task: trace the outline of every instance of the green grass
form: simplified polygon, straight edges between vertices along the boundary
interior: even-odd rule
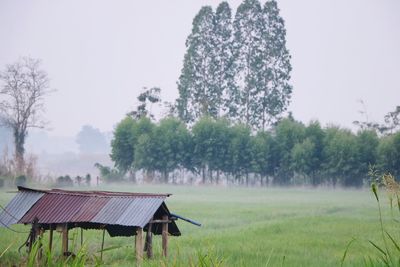
[[[160,237],[156,236],[154,245],[155,260],[144,260],[144,266],[176,265],[185,266],[191,263],[198,265],[201,258],[208,254],[213,261],[222,259],[225,266],[298,266],[339,266],[348,242],[354,237],[356,240],[348,250],[344,266],[354,266],[363,265],[367,256],[377,257],[377,251],[367,241],[372,240],[378,244],[382,244],[377,205],[374,195],[369,190],[354,190],[306,189],[207,187],[166,186],[103,186],[102,190],[154,192],[168,192],[174,194],[166,202],[172,212],[203,223],[201,228],[182,221],[177,221],[183,236],[170,238],[168,262],[162,259]],[[112,238],[106,235],[105,247],[121,246],[121,248],[104,252],[103,258],[106,265],[117,266],[131,266],[134,261],[134,237]],[[0,227],[0,255],[9,245],[13,244],[0,259],[0,266],[8,266],[13,263],[20,263],[21,257],[16,250],[26,238],[27,234],[17,234]],[[101,243],[101,231],[84,231],[84,239],[89,255],[89,262],[95,263],[94,256],[98,257]],[[399,233],[390,219],[390,210],[384,206],[384,216],[387,229],[394,233],[394,238],[400,238]],[[0,204],[5,205],[13,195],[0,190]],[[60,237],[57,232],[54,239],[56,258],[60,250]],[[29,226],[12,226],[16,230],[29,231]],[[76,238],[78,243],[78,230],[72,230],[70,236]],[[386,199],[382,196],[382,203],[386,204]],[[76,245],[75,252],[79,250],[80,245]],[[46,232],[44,241],[48,241]]]

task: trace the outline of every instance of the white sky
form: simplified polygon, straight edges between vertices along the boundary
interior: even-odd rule
[[[52,123],[50,135],[63,136],[74,136],[84,124],[90,124],[104,131],[111,131],[117,122],[121,120],[126,112],[135,107],[136,97],[143,86],[160,86],[163,91],[163,99],[171,101],[177,97],[176,82],[179,76],[185,49],[184,43],[191,30],[192,20],[202,5],[211,4],[215,9],[220,1],[194,0],[149,0],[143,1],[121,0],[109,1],[67,0],[63,1],[45,0],[30,1],[0,0],[0,69],[7,63],[12,63],[22,56],[29,56],[42,59],[44,68],[49,74],[52,87],[58,91],[46,100],[47,109],[46,118]],[[307,122],[312,119],[319,119],[323,124],[334,123],[351,128],[353,120],[362,119],[358,112],[361,107],[357,100],[362,99],[365,103],[371,120],[380,120],[400,102],[400,0],[306,0],[302,1],[278,0],[282,15],[286,22],[288,47],[292,56],[292,83],[294,88],[292,102],[289,108],[297,119]],[[241,1],[228,1],[234,11]]]

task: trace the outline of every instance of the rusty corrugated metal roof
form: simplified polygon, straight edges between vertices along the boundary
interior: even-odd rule
[[[133,227],[140,227],[145,228],[152,218],[156,218],[160,219],[164,215],[170,215],[164,201],[171,194],[155,194],[116,192],[98,191],[70,191],[57,189],[49,190],[38,190],[22,187],[18,187],[19,191],[14,199],[10,202],[8,206],[11,212],[17,215],[13,220],[5,218],[6,215],[1,214],[9,224],[18,223],[30,224],[36,216],[38,223],[48,228],[50,224],[68,223],[72,227],[77,227],[97,228],[106,226],[110,234],[115,235],[134,235]],[[180,235],[180,232],[173,220],[169,229],[170,234],[175,235]],[[157,230],[155,226],[152,231],[157,234],[162,234]]]
[[[133,198],[114,198],[109,201],[104,207],[90,222],[109,224],[114,224],[126,226],[135,226],[144,227],[149,221],[163,202],[165,198],[157,197],[137,197]]]
[[[86,222],[104,224],[110,224],[126,226],[135,226],[144,227],[153,216],[169,194],[154,194],[132,193],[84,191],[68,191],[56,189],[46,192],[42,198],[20,219],[19,223],[30,223],[36,216],[40,223],[46,224],[57,223],[68,223]]]
[[[74,222],[73,219],[75,215],[79,212],[89,199],[91,197],[85,196],[76,195],[58,194],[46,193],[21,219],[19,222],[22,223],[31,223],[36,216],[39,223],[57,223]]]
[[[9,226],[18,222],[41,197],[44,196],[44,193],[36,191],[19,191],[0,214],[0,226]]]

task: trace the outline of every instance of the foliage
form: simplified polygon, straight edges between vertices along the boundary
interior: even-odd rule
[[[374,182],[371,185],[371,190],[378,204],[379,220],[380,227],[379,230],[381,237],[381,241],[382,245],[376,242],[377,241],[368,240],[368,242],[375,250],[377,254],[377,257],[365,256],[364,257],[365,266],[398,266],[400,261],[400,240],[398,240],[397,235],[390,233],[389,227],[384,223],[384,219],[379,192],[379,185],[382,185],[386,190],[389,201],[392,219],[392,221],[396,223],[396,230],[397,230],[399,222],[394,214],[394,207],[397,206],[397,212],[400,212],[400,184],[395,180],[394,176],[388,173],[380,175],[375,168],[371,168],[369,174]],[[357,240],[353,238],[348,244],[345,251],[341,263],[342,267],[350,246]]]
[[[56,180],[56,186],[59,187],[72,187],[73,185],[73,181],[69,175],[64,175],[66,176],[59,176]]]
[[[100,172],[100,178],[104,180],[104,181],[108,183],[122,181],[123,177],[124,177],[124,173],[121,172],[117,169],[111,168],[107,166],[105,166],[99,163],[95,163],[94,165]]]
[[[203,116],[210,116],[215,117],[219,115],[219,111],[221,104],[222,94],[221,87],[217,86],[218,76],[219,73],[213,68],[217,67],[216,62],[217,51],[214,42],[214,14],[211,6],[203,6],[193,20],[193,26],[192,31],[186,41],[187,52],[184,57],[184,63],[178,83],[179,97],[177,101],[178,112],[181,119],[186,122],[192,122]]]
[[[161,93],[161,89],[157,87],[153,87],[149,89],[146,88],[148,87],[143,87],[142,92],[137,98],[140,104],[138,105],[136,110],[129,112],[127,115],[132,117],[134,119],[139,119],[143,117],[147,117],[151,119],[155,119],[155,115],[151,112],[152,106],[153,104],[161,102],[160,93]],[[147,109],[149,103],[150,105],[150,110]]]
[[[385,170],[391,173],[396,177],[400,177],[400,131],[394,134],[389,136],[383,137],[379,143],[378,148],[378,165],[380,169]]]
[[[280,185],[301,184],[316,186],[323,185],[360,187],[369,181],[367,174],[370,165],[376,165],[381,169],[386,169],[397,175],[400,169],[400,132],[389,136],[379,137],[374,130],[361,130],[356,133],[334,126],[322,127],[318,121],[312,121],[307,126],[291,117],[282,119],[268,131],[252,132],[246,125],[232,124],[227,119],[215,119],[211,117],[203,117],[189,129],[177,119],[170,117],[153,124],[147,117],[137,120],[127,117],[117,125],[112,143],[112,158],[118,171],[122,175],[128,171],[134,177],[136,171],[143,170],[146,176],[152,177],[149,182],[159,174],[162,182],[170,182],[169,175],[175,171],[188,171],[203,183],[219,183],[225,179],[225,183],[268,184],[272,183]]]
[[[178,83],[179,97],[176,102],[179,116],[184,122],[193,123],[205,116],[216,118],[226,116],[230,121],[241,122],[255,129],[264,129],[278,120],[280,115],[285,111],[289,103],[292,87],[289,83],[291,69],[290,56],[286,46],[286,32],[283,20],[279,13],[276,1],[272,0],[265,3],[262,8],[258,0],[245,0],[238,8],[233,21],[230,7],[227,2],[221,2],[214,13],[210,6],[203,6],[194,18],[192,31],[186,41],[187,49]]]

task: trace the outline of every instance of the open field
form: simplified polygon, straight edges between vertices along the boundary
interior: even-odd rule
[[[375,258],[377,252],[367,241],[372,240],[382,245],[377,205],[373,195],[369,190],[345,190],[284,188],[243,188],[167,186],[129,186],[117,185],[97,188],[102,190],[156,192],[167,192],[175,194],[166,201],[171,211],[202,223],[203,227],[197,227],[182,221],[177,221],[183,236],[170,238],[169,261],[162,261],[160,239],[157,235],[154,241],[155,259],[151,261],[144,260],[144,266],[158,266],[166,262],[168,266],[186,266],[191,262],[197,263],[199,256],[211,255],[213,260],[223,259],[223,266],[282,266],[321,266],[339,266],[347,244],[353,237],[357,239],[349,249],[344,266],[363,265],[363,259],[368,255]],[[121,246],[122,247],[104,252],[104,263],[108,266],[131,266],[134,261],[134,238],[119,237],[114,239],[106,235],[105,247]],[[11,247],[0,259],[0,266],[6,266],[19,262],[21,258],[17,250],[26,238],[28,234],[17,234],[0,227],[0,254],[12,243]],[[84,231],[84,239],[90,255],[99,255],[101,240],[101,232],[96,230]],[[0,194],[0,204],[4,206],[13,195],[2,190]],[[382,193],[385,218],[389,219],[389,211],[386,199]],[[56,233],[54,242],[56,252],[60,251],[60,235]],[[75,237],[78,244],[78,230],[71,230],[71,237]],[[13,226],[13,228],[22,231],[28,231],[29,227]],[[397,239],[400,234],[389,227]],[[75,252],[80,248],[77,244]]]

